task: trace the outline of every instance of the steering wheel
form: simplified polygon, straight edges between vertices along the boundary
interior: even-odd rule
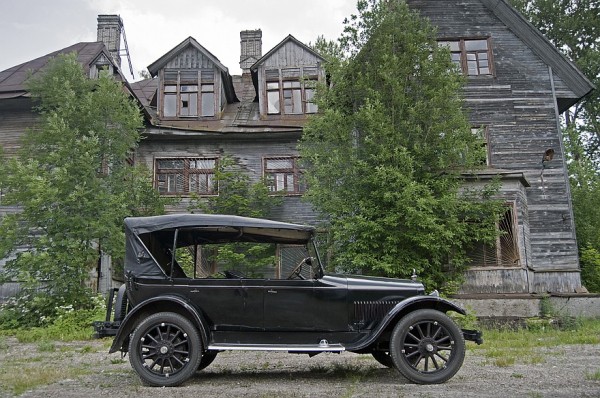
[[[301,274],[301,273],[303,265],[305,264],[310,266],[312,263],[312,258],[310,257],[305,257],[305,258],[301,260],[299,264],[294,268],[287,278],[288,280],[293,278],[296,277],[303,280],[307,279]]]

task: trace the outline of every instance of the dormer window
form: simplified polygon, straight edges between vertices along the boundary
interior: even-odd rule
[[[214,78],[215,74],[213,70],[181,70],[165,69],[163,73],[163,99],[162,116],[166,118],[174,118],[179,117],[183,118],[203,116],[204,117],[213,117],[215,114],[215,96],[214,89],[215,85]]]
[[[316,67],[306,67],[302,68],[266,69],[265,74],[267,97],[267,114],[282,114],[291,115],[307,113],[317,113],[317,106],[312,101],[318,76],[318,71]]]

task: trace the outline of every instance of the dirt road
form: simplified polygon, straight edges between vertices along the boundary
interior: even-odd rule
[[[316,397],[445,397],[455,398],[474,397],[600,397],[600,382],[589,376],[600,370],[600,345],[561,346],[553,349],[540,348],[538,364],[498,366],[480,350],[468,349],[464,365],[454,378],[442,385],[413,385],[394,371],[384,368],[368,355],[344,354],[322,354],[312,358],[305,355],[265,352],[221,352],[213,364],[182,386],[174,388],[155,388],[143,386],[126,359],[122,360],[119,354],[108,354],[107,341],[78,342],[45,347],[41,345],[17,343],[15,339],[8,339],[0,351],[1,369],[0,381],[9,379],[6,372],[14,372],[17,379],[30,380],[29,386],[23,388],[18,396],[51,398],[66,397],[90,398],[123,397]],[[0,397],[14,397],[16,389],[1,385]],[[37,386],[30,385],[46,371],[51,374],[48,380]]]

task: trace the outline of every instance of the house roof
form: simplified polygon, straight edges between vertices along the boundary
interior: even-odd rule
[[[68,54],[74,52],[77,54],[77,61],[83,66],[86,73],[89,73],[90,65],[102,54],[106,55],[107,59],[112,60],[111,56],[105,46],[102,42],[80,42],[59,50],[0,72],[0,99],[10,98],[14,98],[22,96],[29,96],[25,82],[31,76],[35,75],[45,68],[50,60],[60,54]],[[121,75],[121,80],[125,82],[125,78]]]
[[[312,49],[303,43],[298,40],[290,34],[259,59],[250,67],[251,71],[254,72],[257,70],[259,65],[269,58],[282,47],[288,42],[292,42],[306,51],[312,54],[316,57],[324,61],[324,58]]]
[[[580,71],[576,65],[563,54],[536,28],[520,13],[505,0],[480,0],[482,4],[489,8],[494,14],[500,20],[516,35],[541,59],[559,76],[576,96],[576,98],[559,98],[559,105],[561,112],[564,111],[584,97],[596,88],[592,82]]]
[[[148,66],[148,70],[153,77],[157,75],[159,70],[163,68],[169,61],[189,46],[193,47],[204,54],[221,72],[229,73],[227,68],[220,62],[218,58],[200,44],[192,37],[189,37],[183,41],[161,57],[150,65]]]
[[[227,68],[209,51],[201,45],[192,37],[189,37],[183,41],[157,60],[147,67],[152,77],[157,77],[159,70],[163,68],[176,56],[190,46],[201,52],[205,56],[213,63],[220,72],[227,101],[229,103],[239,102],[236,96],[231,77]]]

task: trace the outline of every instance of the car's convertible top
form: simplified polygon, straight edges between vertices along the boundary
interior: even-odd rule
[[[306,244],[314,234],[315,228],[310,226],[253,218],[228,215],[196,214],[172,214],[167,215],[144,217],[130,217],[125,219],[126,245],[125,270],[135,276],[158,277],[165,277],[165,272],[160,269],[159,253],[179,247],[193,245],[228,242],[250,242],[296,244]]]

